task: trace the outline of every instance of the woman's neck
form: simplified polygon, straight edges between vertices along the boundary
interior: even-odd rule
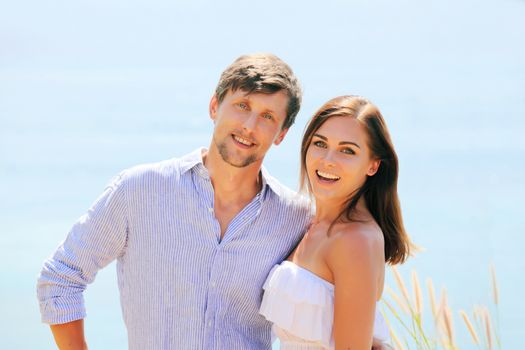
[[[345,211],[348,205],[347,200],[341,203],[334,201],[324,201],[316,200],[316,212],[314,217],[312,220],[313,223],[317,223],[326,222],[331,223],[338,219],[343,211]],[[351,213],[353,218],[359,220],[366,220],[371,216],[366,205],[366,201],[362,195],[358,200],[355,207],[353,208]]]

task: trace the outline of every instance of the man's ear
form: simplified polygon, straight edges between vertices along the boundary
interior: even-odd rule
[[[379,168],[381,161],[382,160],[377,159],[372,161],[367,173],[368,176],[372,176],[375,175]]]
[[[211,119],[214,120],[215,120],[217,113],[218,108],[219,106],[219,102],[217,97],[216,94],[213,94],[209,104],[209,114]]]
[[[283,140],[287,133],[289,129],[290,128],[285,128],[287,129],[282,129],[277,137],[274,142],[275,145],[279,145]]]

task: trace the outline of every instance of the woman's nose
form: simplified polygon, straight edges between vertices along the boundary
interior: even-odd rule
[[[323,156],[322,159],[325,165],[325,166],[329,166],[333,167],[335,164],[335,151],[331,150],[326,150],[326,151]]]

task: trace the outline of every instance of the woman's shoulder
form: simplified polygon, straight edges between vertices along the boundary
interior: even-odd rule
[[[378,225],[374,222],[369,221],[363,222],[352,222],[339,224],[335,226],[326,244],[326,252],[328,264],[343,261],[347,263],[353,263],[374,258],[379,254],[383,254],[384,246],[384,240],[382,232]]]
[[[383,234],[378,224],[372,220],[366,221],[358,221],[342,223],[335,226],[329,238],[329,245],[338,246],[343,246],[347,248],[352,248],[353,246],[360,247],[377,244],[383,242]]]

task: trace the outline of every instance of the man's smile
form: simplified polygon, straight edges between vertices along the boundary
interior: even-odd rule
[[[255,143],[245,138],[232,134],[232,137],[233,139],[236,143],[237,144],[244,148],[249,148],[256,145],[255,144]]]

